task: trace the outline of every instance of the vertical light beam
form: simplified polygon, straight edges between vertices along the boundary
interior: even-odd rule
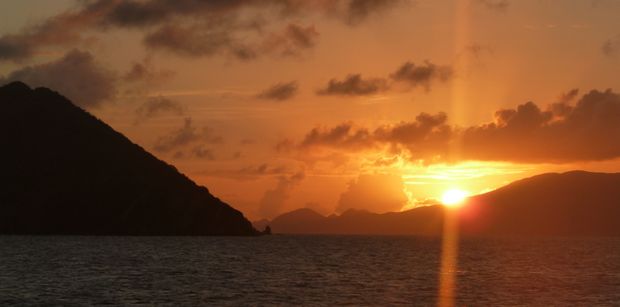
[[[450,307],[455,306],[456,273],[458,269],[458,249],[459,245],[458,230],[458,211],[452,208],[444,207],[444,220],[442,242],[441,258],[439,282],[438,305],[440,307]]]

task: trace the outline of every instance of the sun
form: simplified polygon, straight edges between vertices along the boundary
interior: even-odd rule
[[[458,189],[451,189],[447,191],[442,195],[442,202],[445,206],[450,207],[457,207],[461,205],[465,200],[468,196],[469,193],[465,191]]]

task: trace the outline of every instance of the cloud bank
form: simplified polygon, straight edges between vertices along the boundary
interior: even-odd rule
[[[601,91],[593,90],[582,96],[574,104],[570,103],[577,98],[578,90],[572,90],[564,95],[556,102],[543,109],[532,102],[522,104],[513,109],[502,109],[495,112],[493,121],[485,124],[467,127],[456,127],[449,124],[446,113],[429,114],[421,113],[412,121],[406,121],[374,128],[360,127],[351,122],[346,122],[333,127],[318,127],[311,130],[298,142],[289,142],[289,148],[293,147],[301,154],[309,154],[318,150],[327,150],[332,152],[351,153],[369,151],[396,154],[407,157],[410,161],[421,161],[425,163],[446,162],[467,160],[502,161],[529,163],[565,163],[577,161],[591,161],[606,160],[620,157],[620,105],[620,95],[610,90]]]
[[[143,35],[144,44],[147,48],[166,51],[185,56],[212,56],[218,54],[225,54],[241,59],[252,59],[264,53],[276,53],[282,55],[298,54],[301,50],[312,48],[316,43],[318,33],[313,26],[302,26],[290,23],[280,32],[274,30],[275,24],[300,17],[316,14],[337,19],[349,25],[356,25],[375,14],[379,14],[399,5],[406,4],[411,1],[397,0],[310,0],[306,1],[290,0],[232,0],[228,1],[212,0],[197,1],[193,0],[147,0],[143,1],[133,0],[118,1],[102,0],[79,1],[77,8],[49,18],[38,24],[28,27],[17,33],[9,34],[0,37],[0,61],[23,61],[50,47],[71,46],[81,43],[94,35],[99,34],[111,29],[127,29],[140,31]]]

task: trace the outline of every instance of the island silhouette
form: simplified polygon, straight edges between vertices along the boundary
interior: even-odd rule
[[[264,220],[254,222],[257,229],[269,225],[274,233],[299,234],[361,234],[441,236],[443,229],[443,224],[446,213],[457,214],[460,234],[466,236],[620,236],[620,173],[596,173],[581,171],[572,171],[564,173],[548,173],[516,181],[496,190],[469,198],[459,209],[438,205],[424,206],[400,212],[376,213],[360,210],[350,209],[339,215],[324,216],[308,208],[304,208],[285,213],[270,221]]]
[[[101,121],[73,104],[63,96],[47,88],[32,89],[22,82],[14,82],[0,88],[0,160],[3,166],[0,175],[0,234],[137,235],[254,235],[259,234],[241,213],[212,195],[207,188],[198,185],[170,165],[158,159]]]

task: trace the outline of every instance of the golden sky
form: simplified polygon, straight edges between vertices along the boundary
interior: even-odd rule
[[[458,0],[452,1],[292,0],[172,1],[164,0],[122,1],[27,0],[0,2],[0,83],[16,80],[57,90],[163,160],[171,164],[252,219],[269,218],[299,207],[310,207],[326,215],[354,208],[378,212],[395,211],[436,202],[445,190],[459,188],[475,195],[537,173],[578,169],[611,172],[620,170],[620,83],[620,0]]]

